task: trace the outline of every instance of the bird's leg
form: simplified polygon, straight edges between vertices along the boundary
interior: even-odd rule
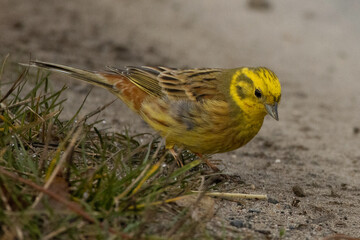
[[[175,159],[179,167],[183,167],[184,165],[182,160],[179,155],[178,155],[174,149],[175,148],[170,148],[169,150],[172,155]]]
[[[201,161],[204,161],[207,165],[208,166],[215,172],[219,172],[221,170],[218,168],[213,164],[205,157],[201,154],[197,153],[195,154],[203,160]]]

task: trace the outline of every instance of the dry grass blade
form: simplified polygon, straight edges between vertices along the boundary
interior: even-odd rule
[[[25,69],[18,78],[13,84],[11,87],[4,96],[0,99],[0,103],[1,103],[10,96],[13,91],[16,90],[16,89],[23,80],[27,73],[28,73],[28,69]]]
[[[16,104],[12,104],[8,106],[3,103],[0,104],[0,109],[1,111],[5,110],[9,110],[9,109],[17,107],[23,105],[25,105],[35,100],[36,101],[38,101],[42,98],[51,94],[45,94],[43,95],[38,97],[32,98],[34,99],[29,99],[15,103]]]
[[[86,115],[78,121],[78,125],[82,124],[83,123],[88,119],[93,116],[101,112],[117,100],[118,99],[115,99],[106,104],[100,107]]]
[[[52,232],[43,237],[42,240],[48,240],[52,239],[63,232],[64,232],[69,228],[65,227],[61,227],[55,231]]]
[[[0,69],[0,81],[1,81],[5,66],[8,59],[10,55],[11,54],[7,54],[4,58],[3,62]]]
[[[150,169],[143,176],[139,182],[139,183],[134,189],[132,192],[131,196],[132,196],[137,193],[146,181],[159,169],[161,165],[164,161],[165,160],[165,156],[161,158],[160,161],[159,161],[152,165]],[[148,166],[150,166],[149,164]],[[143,173],[145,173],[144,171]]]

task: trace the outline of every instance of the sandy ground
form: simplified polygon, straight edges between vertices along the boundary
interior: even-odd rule
[[[29,57],[92,69],[103,69],[105,65],[119,66],[132,65],[163,65],[177,67],[214,67],[267,66],[276,72],[282,84],[283,90],[279,123],[267,117],[262,129],[256,138],[246,146],[236,151],[213,157],[224,161],[222,167],[226,173],[240,177],[238,182],[228,184],[232,191],[267,194],[272,198],[269,202],[261,201],[246,201],[242,204],[225,201],[216,201],[217,212],[207,227],[214,235],[227,228],[237,229],[240,236],[251,236],[255,239],[277,238],[281,229],[285,229],[285,239],[317,239],[339,233],[360,238],[360,69],[359,65],[360,53],[360,2],[355,0],[335,0],[301,1],[289,0],[265,1],[251,1],[183,0],[166,1],[130,0],[75,0],[71,1],[11,0],[0,0],[0,56],[10,53],[12,62],[27,61]],[[108,125],[122,131],[126,125],[139,132],[149,130],[145,123],[129,110],[118,100],[102,114]],[[70,84],[71,90],[67,91],[69,102],[66,108],[68,115],[74,112],[90,87],[59,77],[64,80],[57,84]],[[101,89],[93,89],[86,106],[85,113],[115,98]]]

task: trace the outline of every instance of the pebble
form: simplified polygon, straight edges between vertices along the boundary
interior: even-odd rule
[[[279,201],[273,198],[268,198],[268,202],[274,204],[278,204],[279,202]]]
[[[291,205],[294,207],[299,207],[300,201],[300,200],[295,198],[295,200],[294,198]]]
[[[250,9],[259,10],[269,10],[271,7],[271,5],[269,1],[267,0],[249,0],[248,2],[248,6]]]
[[[258,232],[265,235],[270,235],[271,233],[271,231],[269,230],[255,230]]]
[[[358,127],[354,127],[353,130],[354,135],[356,135],[360,133],[360,128]]]
[[[260,213],[261,211],[257,209],[249,209],[248,212],[251,213]]]
[[[245,222],[241,220],[236,219],[231,221],[230,220],[230,225],[231,225],[238,228],[247,228],[251,229],[252,225],[249,223],[245,223]]]
[[[292,190],[294,194],[298,197],[304,197],[306,196],[304,191],[300,186],[296,185],[292,187]]]

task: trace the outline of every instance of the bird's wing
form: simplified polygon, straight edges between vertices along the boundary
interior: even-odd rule
[[[158,97],[166,97],[170,99],[181,99],[193,101],[200,101],[206,99],[211,99],[224,100],[225,98],[218,88],[219,81],[218,76],[222,73],[221,69],[207,68],[209,69],[197,69],[181,70],[163,67],[154,67],[145,66],[141,67],[126,67],[126,69],[122,71],[117,69],[111,68],[110,70],[121,74],[127,77],[137,86],[149,94]]]

